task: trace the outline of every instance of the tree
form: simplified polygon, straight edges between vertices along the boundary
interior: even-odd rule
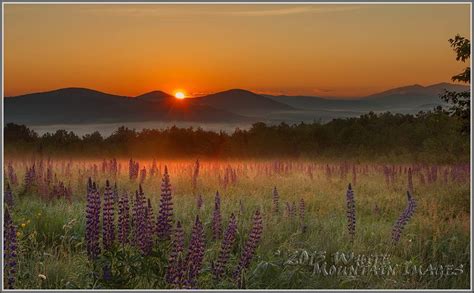
[[[446,90],[444,94],[440,97],[445,101],[451,105],[448,111],[451,116],[458,117],[462,122],[462,133],[469,134],[470,130],[470,103],[471,95],[470,91],[459,92]],[[457,34],[454,39],[449,39],[451,46],[456,53],[456,60],[458,61],[465,62],[470,59],[470,40]],[[464,69],[464,71],[452,77],[452,81],[470,84],[470,68],[469,66]]]

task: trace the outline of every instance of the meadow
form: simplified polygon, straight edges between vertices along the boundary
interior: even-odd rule
[[[292,160],[234,160],[222,161],[200,160],[117,160],[109,158],[103,160],[36,158],[36,160],[6,157],[4,169],[4,214],[11,216],[12,222],[5,221],[5,246],[4,287],[27,289],[187,288],[328,289],[377,288],[383,289],[470,288],[470,165],[384,164],[328,161]]]

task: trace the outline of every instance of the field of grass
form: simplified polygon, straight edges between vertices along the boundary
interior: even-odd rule
[[[165,164],[168,168],[172,187],[173,225],[179,220],[183,224],[186,254],[193,224],[197,214],[203,223],[205,235],[204,258],[197,280],[196,288],[328,288],[404,288],[470,288],[470,201],[469,170],[466,166],[448,166],[388,165],[332,163],[303,161],[201,161],[195,187],[192,182],[195,161],[157,161],[158,174],[150,176],[152,161],[139,161],[140,169],[146,167],[148,173],[142,184],[143,192],[151,201],[155,219],[159,211],[162,176]],[[101,254],[95,261],[88,258],[85,241],[87,180],[89,176],[98,184],[102,199],[106,180],[117,184],[119,196],[128,193],[132,196],[139,187],[140,176],[136,179],[129,179],[129,161],[123,160],[116,175],[107,170],[102,171],[102,161],[35,161],[36,174],[46,174],[49,167],[53,177],[71,188],[71,198],[56,198],[49,194],[55,179],[48,189],[39,188],[37,182],[26,190],[24,182],[25,170],[33,165],[32,161],[10,160],[19,183],[12,185],[14,204],[9,210],[17,230],[17,263],[14,287],[23,289],[36,288],[76,289],[81,288],[171,288],[164,278],[173,241],[158,241],[154,235],[152,252],[145,256],[133,245],[116,244],[109,250],[101,249]],[[222,239],[212,240],[212,223],[215,196],[218,189],[221,199],[222,229],[226,230],[231,212],[237,216],[237,233],[223,277],[218,281],[213,278],[212,265],[219,253]],[[243,270],[240,283],[231,275],[237,266],[252,227],[252,217],[258,209],[263,217],[263,232],[249,267]],[[408,167],[413,170],[413,197],[416,202],[415,212],[406,225],[398,242],[392,242],[392,228],[407,206]],[[348,232],[346,193],[350,182],[354,191],[356,226],[353,242]],[[352,251],[354,258],[346,263],[336,262],[333,254],[344,253],[347,257]],[[279,212],[274,211],[273,191],[275,186],[279,195]],[[105,262],[111,265],[110,275],[105,277],[102,269]],[[226,176],[226,169],[236,172],[233,180]],[[5,169],[5,183],[10,181],[7,163]],[[198,195],[202,195],[203,204],[199,209],[197,205]],[[295,202],[296,210],[288,212],[287,202],[291,208]],[[367,269],[351,273],[351,267]],[[384,256],[380,258],[375,262],[374,254]],[[390,266],[395,271],[386,271]],[[70,175],[66,170],[69,163]]]

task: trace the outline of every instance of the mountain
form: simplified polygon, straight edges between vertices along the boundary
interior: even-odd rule
[[[270,113],[274,112],[294,110],[291,106],[271,99],[267,97],[246,90],[238,89],[229,90],[193,99],[194,100],[202,105],[207,105],[218,109],[230,111],[241,115],[252,116],[264,116]]]
[[[422,110],[430,110],[439,105],[446,105],[439,97],[446,89],[452,91],[462,91],[469,90],[469,86],[445,83],[440,83],[428,86],[414,85],[401,87],[392,89],[379,93],[350,100],[345,99],[313,97],[311,96],[265,96],[278,102],[286,104],[294,108],[307,110],[310,109],[314,110],[337,111],[388,111],[404,113],[415,113]]]
[[[5,116],[5,121],[32,125],[55,124],[97,123],[155,121],[185,121],[208,122],[233,121],[248,121],[248,118],[223,110],[216,109],[210,106],[197,104],[184,100],[178,100],[165,93],[156,91],[135,97],[118,96],[84,88],[65,88],[57,90],[5,98],[4,102]]]
[[[336,118],[353,117],[372,111],[377,112],[390,111],[396,113],[413,113],[430,110],[439,105],[446,105],[439,97],[445,89],[459,91],[469,90],[468,86],[444,83],[427,86],[415,85],[396,88],[368,96],[350,100],[344,99],[303,96],[281,96],[261,95],[241,89],[234,89],[196,98],[179,100],[162,91],[154,91],[134,97],[114,95],[83,88],[69,88],[5,98],[4,103],[5,122],[12,122],[32,125],[116,123],[158,121],[168,122],[173,121],[212,123],[249,123],[259,121],[274,123],[284,122],[310,122],[315,120],[326,121]]]

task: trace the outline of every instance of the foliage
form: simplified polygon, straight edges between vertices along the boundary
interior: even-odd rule
[[[452,105],[451,106],[448,111],[450,115],[459,118],[463,123],[461,130],[463,134],[469,134],[470,126],[470,103],[471,95],[470,91],[459,92],[446,90],[444,94],[440,97],[445,101]],[[449,39],[451,46],[456,53],[456,61],[467,62],[470,58],[470,40],[457,34],[454,39]],[[464,69],[464,71],[452,77],[452,80],[455,81],[470,84],[470,65]]]
[[[22,155],[40,150],[43,154],[68,156],[75,155],[93,157],[112,156],[119,157],[192,158],[200,157],[213,158],[268,158],[279,157],[294,158],[301,157],[314,158],[362,160],[379,160],[455,162],[469,160],[469,139],[459,134],[462,124],[457,118],[451,117],[443,110],[430,112],[421,112],[416,115],[383,113],[379,114],[369,113],[356,118],[335,119],[325,124],[311,123],[268,125],[262,122],[253,124],[249,130],[237,129],[232,133],[206,131],[200,128],[179,128],[174,126],[166,129],[144,129],[140,131],[121,127],[106,139],[96,132],[81,138],[71,132],[60,130],[53,134],[48,133],[41,136],[23,126],[8,123],[5,128],[5,152],[11,155]]]

